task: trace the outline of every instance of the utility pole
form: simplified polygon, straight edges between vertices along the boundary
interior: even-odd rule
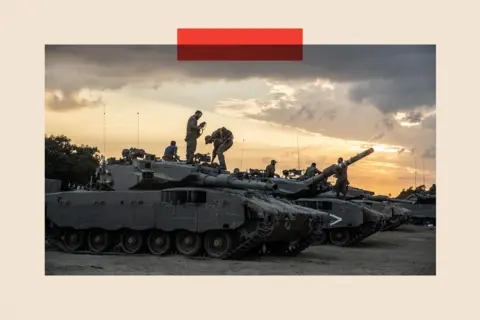
[[[241,157],[240,170],[242,170],[243,160],[244,149],[244,145],[245,139],[243,139],[242,144],[242,150]]]
[[[297,160],[298,170],[302,169],[300,167],[299,149],[299,145],[298,134],[297,137]]]
[[[106,159],[106,107],[104,103],[103,105],[103,153]]]
[[[137,112],[137,147],[139,150],[139,146],[140,130],[139,128],[140,124],[140,119],[139,112]]]
[[[414,189],[416,189],[417,173],[416,160],[416,156],[414,153]]]
[[[424,162],[424,158],[422,158],[422,164],[423,180],[423,184],[426,188],[425,179],[425,173]]]

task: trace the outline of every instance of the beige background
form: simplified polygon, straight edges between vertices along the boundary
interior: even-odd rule
[[[2,244],[0,298],[0,319],[138,319],[147,316],[158,318],[259,319],[329,318],[344,319],[436,319],[440,317],[471,319],[477,314],[478,288],[475,284],[479,268],[478,251],[478,215],[480,206],[475,202],[473,181],[478,177],[478,142],[472,142],[478,134],[478,66],[479,50],[474,41],[479,9],[474,1],[456,1],[447,7],[447,1],[284,1],[187,1],[153,1],[143,4],[139,1],[37,1],[1,0],[0,5],[0,33],[3,41],[0,50],[1,112],[2,148],[7,151],[0,161],[3,172],[0,240]],[[44,277],[43,217],[44,159],[43,153],[44,115],[44,44],[176,44],[176,27],[303,27],[305,44],[387,44],[437,44],[437,117],[438,121],[437,176],[439,198],[438,221],[437,277],[242,277],[69,277]],[[473,200],[461,201],[457,196],[460,192]]]

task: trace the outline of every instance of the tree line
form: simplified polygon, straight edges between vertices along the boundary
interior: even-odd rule
[[[62,180],[62,190],[66,190],[69,183],[74,183],[80,185],[85,185],[89,183],[91,177],[95,172],[101,160],[98,148],[93,146],[85,145],[77,145],[72,143],[71,139],[64,135],[51,135],[45,137],[45,178],[50,179]]]

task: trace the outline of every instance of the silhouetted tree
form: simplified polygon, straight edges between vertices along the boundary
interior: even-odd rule
[[[398,199],[402,199],[406,198],[412,194],[414,193],[413,187],[409,187],[407,190],[403,189],[397,197]]]
[[[63,135],[53,136],[55,135],[45,136],[45,177],[49,179],[57,179],[62,181],[62,189],[65,189],[69,182],[80,184],[87,184],[94,173],[100,161],[99,150],[95,147],[83,145],[78,146],[71,143],[71,139]]]
[[[404,199],[411,195],[412,194],[418,193],[419,194],[425,194],[426,192],[426,187],[425,185],[421,185],[414,190],[414,188],[413,187],[409,187],[407,190],[403,189],[397,197],[399,199]],[[434,183],[431,187],[430,187],[428,192],[432,194],[435,194],[436,190],[436,187]]]

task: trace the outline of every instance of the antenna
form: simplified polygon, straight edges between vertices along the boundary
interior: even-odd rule
[[[424,163],[424,159],[422,156],[422,166],[423,180],[423,184],[426,188],[425,179],[425,172]]]
[[[106,106],[107,105],[103,104],[103,153],[105,156],[106,158]]]
[[[297,163],[299,171],[300,169],[300,165],[299,150],[299,145],[298,134],[297,136]]]
[[[140,130],[139,128],[140,122],[140,116],[138,111],[137,114],[137,147],[139,150],[139,140],[140,136],[139,134]]]
[[[416,160],[416,156],[414,153],[414,189],[416,189],[417,173]]]
[[[241,157],[240,168],[242,168],[243,162],[244,146],[245,139],[243,139],[242,144],[242,150]]]

